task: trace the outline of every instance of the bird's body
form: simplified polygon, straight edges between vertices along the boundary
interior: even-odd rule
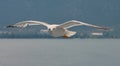
[[[26,21],[15,23],[17,24],[6,26],[9,28],[10,27],[14,28],[15,27],[24,28],[28,26],[29,24],[29,26],[34,25],[41,25],[46,26],[48,30],[47,30],[51,35],[51,36],[55,37],[59,37],[64,36],[62,37],[66,38],[70,37],[76,34],[76,32],[68,30],[68,28],[70,28],[76,26],[81,26],[81,25],[93,27],[98,29],[109,30],[109,28],[102,27],[90,24],[78,21],[74,20],[70,20],[72,21],[69,21],[59,25],[57,24],[49,24],[44,22],[38,21]]]
[[[55,27],[57,28],[53,28],[53,30],[49,32],[52,36],[56,37],[63,36],[65,33],[65,29],[63,28]]]

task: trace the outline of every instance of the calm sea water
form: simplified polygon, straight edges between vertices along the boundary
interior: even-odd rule
[[[0,66],[120,66],[120,40],[118,39],[83,39],[1,39],[0,42]]]

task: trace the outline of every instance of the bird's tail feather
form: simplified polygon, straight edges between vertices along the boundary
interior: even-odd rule
[[[71,31],[67,30],[66,32],[66,36],[70,37],[76,34],[76,32],[75,31]]]

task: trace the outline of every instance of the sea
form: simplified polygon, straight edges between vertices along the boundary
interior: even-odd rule
[[[0,66],[120,66],[120,39],[0,39]]]

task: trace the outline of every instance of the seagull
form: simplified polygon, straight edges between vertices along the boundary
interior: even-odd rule
[[[27,20],[29,21],[25,21],[19,22],[17,23],[12,25],[8,25],[7,28],[24,28],[28,26],[37,25],[42,25],[47,27],[47,30],[44,31],[48,31],[49,34],[54,37],[61,37],[68,38],[76,34],[76,32],[74,31],[67,30],[70,28],[76,26],[87,26],[92,27],[97,29],[108,30],[110,29],[106,27],[95,26],[97,25],[90,24],[83,22],[75,20],[71,20],[66,22],[62,24],[49,24],[45,22],[39,21]]]

